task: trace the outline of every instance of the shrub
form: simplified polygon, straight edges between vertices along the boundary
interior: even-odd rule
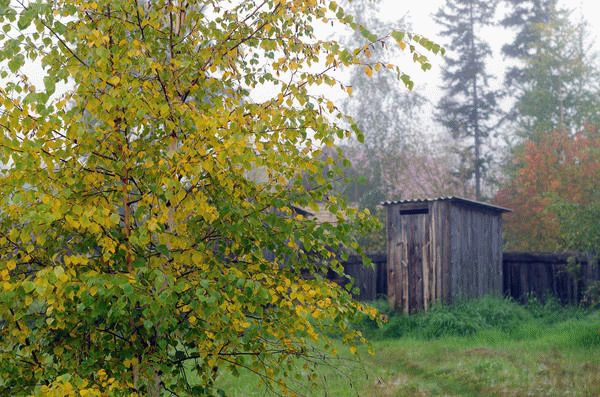
[[[582,319],[589,314],[588,310],[582,308],[570,306],[562,306],[554,299],[549,299],[544,303],[531,297],[527,305],[523,306],[512,300],[493,297],[486,297],[474,300],[464,300],[451,305],[435,305],[426,312],[409,315],[393,313],[385,301],[378,301],[371,303],[388,320],[379,327],[376,321],[370,320],[365,318],[355,323],[355,327],[360,330],[371,340],[407,337],[426,340],[449,336],[470,336],[486,330],[496,330],[507,333],[516,338],[531,336],[550,324],[555,324],[566,321]],[[586,341],[594,338],[588,335]]]

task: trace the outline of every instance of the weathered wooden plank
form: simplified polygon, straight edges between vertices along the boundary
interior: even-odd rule
[[[407,272],[406,285],[408,294],[407,298],[408,312],[411,313],[417,309],[417,293],[418,281],[417,274],[418,270],[421,265],[420,251],[418,246],[419,238],[418,222],[415,221],[420,217],[418,216],[400,216],[407,225],[407,239],[408,243],[407,247],[408,251],[407,260]]]
[[[420,296],[418,305],[420,310],[425,309],[426,303],[425,303],[428,298],[428,290],[429,274],[428,276],[430,262],[428,253],[429,249],[430,241],[430,230],[429,226],[430,220],[430,215],[422,217],[420,226],[421,230],[421,264],[422,262],[421,271],[421,277],[420,284],[421,282]],[[427,272],[427,279],[424,277]]]
[[[469,215],[460,208],[459,209],[460,229],[459,233],[460,239],[460,249],[455,262],[460,270],[460,273],[457,273],[458,277],[457,295],[455,296],[460,299],[464,298],[464,296],[468,296],[470,287],[470,280],[471,272],[467,271],[470,250],[468,248],[471,242],[470,233],[468,226],[468,221],[465,217]]]
[[[480,265],[483,271],[481,282],[480,296],[492,293],[493,289],[493,277],[492,270],[493,264],[492,262],[493,258],[491,249],[492,237],[492,220],[488,213],[481,221],[481,225],[483,230],[484,240],[486,243],[481,246],[481,260]]]
[[[553,294],[560,302],[575,304],[581,301],[583,293],[590,281],[599,279],[588,270],[589,261],[583,256],[572,253],[532,253],[504,253],[503,271],[510,274],[510,277],[505,277],[504,291],[510,291],[510,296],[521,301],[526,299],[527,294],[532,294],[543,300]],[[579,278],[567,270],[567,259],[571,256],[575,256],[586,261],[581,263],[581,272]],[[515,260],[522,259],[521,263]]]
[[[442,258],[443,252],[441,234],[441,222],[442,210],[438,202],[432,204],[433,214],[431,220],[431,237],[430,254],[432,262],[432,275],[431,273],[432,281],[431,280],[432,288],[432,296],[431,303],[437,302],[440,298],[441,286],[440,271],[442,264]]]
[[[495,253],[493,256],[496,276],[495,281],[496,282],[494,290],[496,291],[497,296],[502,296],[504,288],[503,287],[504,274],[503,257],[502,244],[503,246],[502,235],[502,227],[503,221],[501,217],[496,217],[494,221],[495,228],[494,231],[494,238],[492,243],[492,247]]]
[[[444,276],[446,284],[444,302],[452,303],[456,294],[460,287],[457,279],[460,277],[461,268],[459,264],[462,241],[463,240],[460,213],[459,209],[454,206],[450,206],[449,210],[450,216],[450,238],[451,246],[448,259],[448,263],[444,270]]]
[[[423,231],[424,237],[422,249],[423,266],[422,271],[422,292],[421,307],[426,310],[429,306],[430,296],[430,273],[431,259],[429,253],[429,249],[431,242],[430,227],[431,217],[429,216],[423,218]]]
[[[376,262],[377,266],[377,283],[376,292],[377,298],[383,297],[387,297],[388,292],[387,277],[387,259],[384,261],[380,261],[382,260]]]
[[[420,244],[419,216],[408,216],[404,218],[409,226],[409,243],[408,248],[409,254],[407,263],[408,275],[408,281],[407,288],[409,293],[408,302],[408,310],[410,314],[418,310],[418,274],[422,264],[421,252],[419,242]]]
[[[512,272],[510,265],[504,266],[504,263],[503,265],[503,271],[502,284],[503,288],[502,290],[503,296],[507,297],[511,296]]]
[[[409,226],[405,217],[400,216],[401,234],[401,244],[402,254],[400,263],[401,267],[399,284],[401,287],[401,302],[400,306],[405,313],[409,313],[409,271],[408,266],[410,255],[410,236]]]
[[[436,269],[440,262],[439,255],[439,250],[437,246],[439,240],[437,235],[439,214],[439,208],[436,202],[431,205],[430,230],[430,239],[428,248],[429,250],[429,256],[430,266],[428,271],[429,283],[429,298],[426,309],[427,310],[432,303],[436,301],[437,297],[436,284],[437,286],[436,277],[437,274]]]
[[[471,275],[471,285],[469,298],[476,298],[479,294],[480,278],[481,274],[480,269],[481,264],[479,260],[480,252],[480,236],[477,235],[482,231],[479,228],[480,216],[474,211],[469,212],[469,225],[471,236],[471,247],[468,251],[470,255],[469,271]]]
[[[499,234],[498,224],[500,221],[500,217],[492,217],[490,223],[490,238],[491,244],[490,251],[491,263],[490,272],[489,272],[491,280],[489,289],[492,295],[499,296],[503,296],[503,277],[501,252],[502,240],[501,232]]]
[[[395,307],[403,310],[404,306],[403,303],[404,295],[403,272],[404,265],[403,264],[405,253],[406,244],[403,240],[404,234],[403,228],[400,219],[397,207],[394,212],[395,224],[398,230],[397,231],[396,239],[393,243],[396,248],[394,252],[396,265],[395,273],[392,282],[396,287],[396,300]]]
[[[413,293],[412,302],[413,303],[411,312],[415,312],[423,309],[423,271],[425,259],[423,256],[423,248],[427,241],[426,228],[426,221],[429,216],[427,215],[413,215],[409,218],[414,218],[413,221],[414,232],[413,249],[414,260],[409,262],[413,268],[412,274],[413,276],[411,293]]]
[[[441,207],[443,211],[441,215],[442,229],[441,233],[442,245],[442,258],[441,265],[438,270],[439,288],[440,293],[439,298],[444,302],[451,303],[451,281],[449,275],[452,271],[451,254],[451,246],[452,242],[451,229],[451,207],[450,203],[446,202]]]
[[[396,242],[398,238],[397,233],[396,220],[394,214],[394,210],[396,206],[388,206],[386,213],[386,231],[387,239],[386,243],[387,251],[387,278],[388,282],[387,291],[388,304],[395,309],[397,308],[397,282],[396,284],[397,260],[398,260]]]
[[[536,262],[543,263],[566,264],[569,257],[575,257],[579,263],[587,263],[588,258],[580,253],[574,252],[549,253],[547,252],[530,252],[511,251],[503,253],[503,262],[526,263],[531,263]]]
[[[425,300],[426,304],[425,310],[428,310],[431,305],[435,300],[434,295],[435,291],[434,276],[434,261],[432,249],[432,232],[431,225],[434,220],[430,217],[427,225],[428,237],[427,247],[426,248],[425,253],[427,257],[427,271],[428,275],[427,284],[427,288],[428,292],[425,296]]]
[[[462,273],[464,282],[464,293],[460,295],[464,298],[473,296],[473,277],[476,276],[474,269],[472,268],[474,260],[473,258],[476,248],[473,241],[473,231],[471,227],[471,220],[472,212],[463,210],[461,210],[463,222],[463,229],[466,233],[466,237],[463,245],[461,254],[463,261]]]
[[[473,247],[474,245],[472,267],[474,275],[473,282],[473,297],[478,297],[483,295],[484,271],[483,269],[485,260],[483,260],[483,241],[484,236],[483,234],[482,215],[472,211],[472,219]]]
[[[411,282],[411,276],[412,266],[410,266],[410,262],[413,258],[414,245],[413,244],[414,232],[412,229],[412,223],[409,218],[401,215],[401,224],[403,225],[404,235],[404,240],[403,238],[405,253],[403,260],[403,269],[402,280],[404,295],[403,293],[404,301],[404,311],[410,314],[411,306],[412,291],[409,289],[412,287]]]
[[[461,209],[461,218],[463,221],[463,233],[465,233],[465,237],[463,241],[461,253],[461,274],[463,282],[463,286],[461,296],[461,298],[470,297],[472,296],[473,282],[474,272],[472,268],[473,262],[473,256],[475,247],[473,245],[473,241],[471,225],[471,220],[472,212]]]

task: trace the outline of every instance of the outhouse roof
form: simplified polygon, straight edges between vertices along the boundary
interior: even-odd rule
[[[476,207],[502,213],[503,212],[510,212],[513,210],[499,206],[483,202],[473,200],[457,196],[441,196],[443,197],[426,198],[410,199],[389,201],[385,201],[380,204],[384,206],[403,204],[420,203],[426,203],[438,201],[450,201],[450,202],[463,204],[469,206]]]

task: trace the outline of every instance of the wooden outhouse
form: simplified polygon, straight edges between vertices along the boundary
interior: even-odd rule
[[[508,209],[459,197],[439,197],[441,198],[389,201],[383,203],[387,210],[387,261],[388,299],[390,304],[395,310],[410,313],[427,308],[434,302],[452,303],[458,299],[479,297],[485,295],[501,295],[503,291],[502,256],[502,213],[509,211]]]

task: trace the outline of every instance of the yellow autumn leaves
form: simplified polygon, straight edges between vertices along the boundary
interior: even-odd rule
[[[189,393],[190,386],[172,363],[196,359],[204,364],[189,369],[213,393],[214,372],[246,366],[279,390],[287,392],[284,382],[291,376],[283,362],[300,357],[327,333],[340,333],[351,347],[362,340],[349,326],[350,319],[361,313],[373,317],[372,310],[353,301],[348,292],[323,278],[324,266],[340,267],[336,254],[343,247],[353,248],[354,232],[370,226],[365,215],[352,210],[328,190],[333,178],[344,176],[336,157],[323,155],[334,149],[336,140],[357,133],[333,100],[312,93],[310,86],[340,87],[352,96],[352,88],[337,80],[331,69],[355,65],[371,76],[383,68],[375,58],[366,67],[360,51],[315,37],[314,21],[338,23],[360,31],[368,40],[373,35],[355,24],[337,3],[321,0],[209,2],[201,9],[193,2],[136,2],[117,0],[62,0],[14,10],[20,26],[36,31],[35,46],[24,37],[3,42],[0,58],[17,71],[25,54],[44,64],[48,91],[67,81],[66,92],[50,96],[23,84],[7,84],[0,92],[2,134],[0,138],[0,160],[9,165],[0,176],[0,316],[6,325],[0,328],[0,394],[6,391],[3,381],[10,378],[23,387],[16,394],[61,395],[157,395],[153,385],[165,385],[181,394]],[[336,216],[337,224],[321,223],[296,211],[296,206],[319,209],[319,203]],[[254,99],[252,89],[270,86],[268,98]],[[0,12],[0,21],[11,30],[13,23]]]

